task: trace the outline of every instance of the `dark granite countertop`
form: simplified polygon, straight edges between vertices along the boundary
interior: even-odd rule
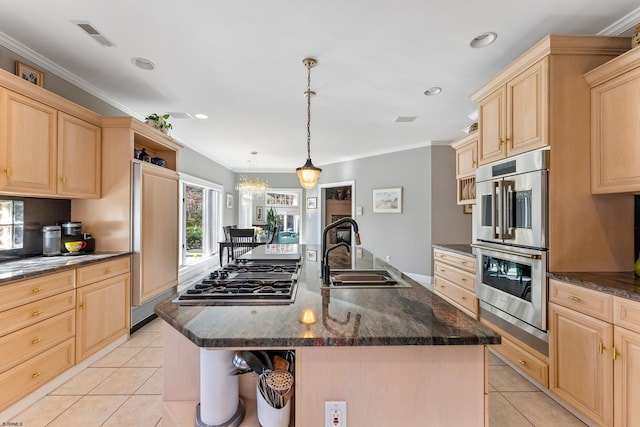
[[[432,247],[453,252],[464,256],[475,257],[471,245],[467,244],[433,244]]]
[[[0,285],[15,281],[74,268],[108,260],[114,258],[131,255],[129,252],[99,252],[91,254],[67,256],[31,257],[18,260],[0,263]]]
[[[548,277],[591,289],[621,297],[640,301],[640,280],[633,271],[628,272],[577,272],[547,273]]]
[[[500,343],[500,336],[444,300],[364,249],[356,248],[354,257],[338,256],[331,261],[332,268],[388,269],[413,287],[408,288],[348,289],[322,289],[319,277],[319,262],[303,261],[295,302],[289,305],[220,306],[180,306],[172,303],[171,298],[157,305],[154,312],[199,347],[256,348],[312,346],[391,346],[416,345],[480,345]],[[312,310],[317,314],[318,322],[306,327],[300,320],[304,310]],[[318,250],[318,246],[307,246],[306,249]],[[335,260],[348,259],[348,265]]]

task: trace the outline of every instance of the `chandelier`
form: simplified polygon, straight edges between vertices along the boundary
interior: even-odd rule
[[[307,154],[308,154],[306,163],[302,166],[296,169],[299,178],[300,184],[304,189],[311,189],[316,186],[322,170],[313,165],[310,156],[310,141],[311,137],[310,132],[310,121],[311,119],[310,104],[311,97],[315,95],[315,92],[311,91],[310,86],[310,71],[318,62],[312,58],[304,58],[303,63],[307,69],[307,89],[304,94],[307,98]]]
[[[240,177],[240,181],[236,183],[235,189],[244,191],[246,193],[254,194],[259,193],[263,193],[267,190],[271,188],[270,184],[267,180],[257,177],[249,177],[244,175]],[[256,168],[256,164],[255,160],[253,161],[254,175]],[[257,152],[252,150],[251,155],[256,156]]]

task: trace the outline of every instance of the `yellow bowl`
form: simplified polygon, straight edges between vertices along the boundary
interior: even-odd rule
[[[65,242],[65,248],[70,252],[77,252],[85,248],[86,246],[86,242],[84,241],[74,241],[72,242]]]

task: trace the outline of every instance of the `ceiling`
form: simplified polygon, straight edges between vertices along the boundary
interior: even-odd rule
[[[306,70],[301,60],[313,56],[319,63],[311,72],[311,89],[318,93],[311,101],[311,156],[315,166],[454,140],[474,121],[467,117],[477,109],[468,96],[538,40],[550,33],[579,34],[630,34],[640,18],[637,0],[539,0],[531,2],[488,0],[482,2],[418,0],[325,0],[316,2],[296,0],[165,0],[145,1],[64,0],[36,2],[0,0],[0,42],[48,72],[61,76],[140,120],[150,113],[180,112],[208,114],[208,120],[171,118],[174,138],[234,171],[292,171],[306,161]],[[87,21],[115,46],[104,48],[71,21]],[[470,40],[489,30],[499,34],[495,43],[479,50],[469,47]],[[131,63],[133,57],[145,57],[157,66],[153,71],[140,70]],[[431,86],[443,87],[441,95],[428,97],[423,92]],[[397,116],[417,117],[412,123],[395,123]]]

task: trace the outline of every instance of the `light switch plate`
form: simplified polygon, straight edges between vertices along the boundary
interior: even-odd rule
[[[356,209],[356,215],[360,216],[363,215],[363,207],[361,206],[357,206]]]

